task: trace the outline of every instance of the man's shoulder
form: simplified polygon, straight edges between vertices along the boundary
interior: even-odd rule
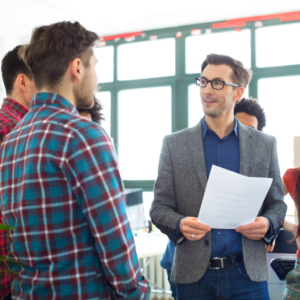
[[[257,142],[268,143],[273,143],[276,139],[275,137],[271,135],[255,129],[251,127],[246,126],[239,122],[239,134],[245,134],[250,136],[254,136]]]
[[[172,141],[176,141],[182,139],[184,139],[186,136],[195,134],[197,135],[201,134],[202,137],[201,128],[201,122],[195,126],[187,128],[165,136],[165,139]]]

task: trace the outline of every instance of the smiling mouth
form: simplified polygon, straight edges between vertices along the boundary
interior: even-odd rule
[[[217,101],[211,100],[204,100],[205,103],[213,103]]]

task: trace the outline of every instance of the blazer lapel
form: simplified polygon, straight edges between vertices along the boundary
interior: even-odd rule
[[[197,125],[193,127],[188,129],[186,132],[185,139],[188,147],[189,153],[191,157],[195,167],[198,176],[203,189],[205,189],[207,182],[207,175],[205,161],[204,150],[203,146],[202,129],[201,120]]]
[[[242,124],[238,121],[239,146],[240,150],[240,174],[247,176],[249,176],[249,172],[251,164],[253,161],[253,156],[255,145],[255,132],[248,127]]]

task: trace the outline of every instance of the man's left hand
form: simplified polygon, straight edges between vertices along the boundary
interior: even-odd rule
[[[249,239],[254,240],[259,240],[265,237],[265,236],[269,229],[270,225],[270,223],[268,219],[264,217],[256,217],[255,221],[252,223],[238,227],[235,231],[240,233]]]

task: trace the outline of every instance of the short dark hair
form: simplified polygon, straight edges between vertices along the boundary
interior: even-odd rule
[[[24,52],[25,61],[33,73],[34,80],[37,90],[45,86],[56,89],[62,77],[65,73],[68,67],[70,62],[76,58],[80,58],[86,68],[89,64],[89,60],[92,55],[92,49],[91,49],[99,38],[97,34],[87,30],[78,22],[60,22],[46,26],[42,26],[37,28],[33,31],[30,43],[27,46]]]
[[[13,91],[13,87],[16,79],[19,74],[23,74],[25,75],[31,80],[33,79],[32,74],[21,57],[19,55],[19,51],[22,46],[20,45],[18,46],[17,46],[12,50],[7,53],[2,60],[1,71],[4,84],[7,96],[8,95],[10,95]]]
[[[201,73],[202,73],[208,64],[217,65],[225,64],[231,67],[233,71],[232,77],[233,83],[239,84],[241,87],[246,88],[252,77],[252,71],[250,70],[245,69],[243,65],[240,61],[234,59],[229,56],[224,55],[212,54],[208,54],[206,58],[202,64],[201,69]]]
[[[258,121],[258,128],[257,128],[260,132],[266,125],[266,119],[265,112],[257,101],[256,99],[250,98],[249,99],[243,98],[240,102],[236,104],[234,110],[234,114],[241,112],[243,112],[256,117]]]
[[[91,116],[92,120],[100,125],[101,125],[101,121],[106,119],[105,118],[101,112],[103,109],[103,107],[99,101],[94,96],[94,106],[91,108],[90,109],[78,108],[77,109],[80,114],[83,112],[89,113]]]

